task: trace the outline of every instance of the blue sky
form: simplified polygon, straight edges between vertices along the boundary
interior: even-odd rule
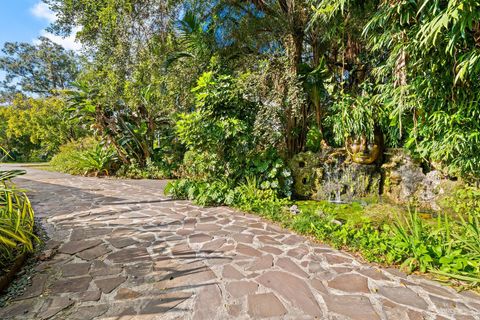
[[[5,42],[13,42],[17,41],[24,42],[31,42],[39,36],[42,30],[48,26],[49,22],[46,18],[42,18],[34,15],[32,11],[39,1],[40,0],[0,0],[0,46],[2,49]]]
[[[41,0],[0,0],[0,48],[3,48],[5,42],[25,42],[34,43],[39,36],[45,36],[49,38],[53,41],[62,45],[68,49],[79,50],[79,44],[74,41],[74,35],[65,39],[48,33],[44,30],[49,24],[55,20],[55,16]],[[0,80],[4,78],[4,73],[0,70]]]
[[[24,42],[33,42],[40,36],[45,36],[49,38],[53,41],[62,45],[67,49],[80,50],[80,45],[74,41],[74,35],[64,38],[47,33],[45,29],[49,24],[55,20],[55,14],[49,10],[48,6],[39,0],[0,0],[0,48],[6,42],[13,42],[17,41]]]
[[[55,14],[40,0],[0,0],[0,47],[3,47],[5,42],[34,42],[40,36],[44,36],[68,49],[75,50],[80,50],[80,45],[75,40],[75,35],[64,38],[54,35],[45,31],[46,27],[55,20]],[[78,28],[73,29],[78,31]]]

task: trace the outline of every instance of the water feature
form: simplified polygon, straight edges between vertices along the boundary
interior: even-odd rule
[[[330,203],[339,204],[345,204],[350,202],[342,199],[342,193],[347,189],[344,183],[344,170],[340,167],[344,160],[336,158],[329,162],[325,162],[323,166],[325,182],[323,185],[323,191],[325,194],[327,199]]]
[[[327,200],[333,203],[342,204],[349,203],[356,199],[365,197],[378,196],[380,192],[381,173],[377,165],[371,165],[357,164],[351,162],[345,149],[329,149],[318,154],[308,153],[299,154],[294,158],[290,164],[293,171],[294,179],[295,183],[294,188],[297,199]]]
[[[383,164],[360,164],[352,162],[344,148],[330,148],[317,153],[306,152],[296,155],[289,164],[292,169],[294,180],[294,200],[311,200],[318,201],[320,206],[327,203],[340,208],[360,203],[364,207],[367,201],[369,209],[364,212],[376,212],[380,216],[394,216],[393,211],[401,214],[406,207],[414,205],[422,218],[431,219],[436,216],[437,208],[442,198],[452,192],[459,183],[441,178],[436,170],[423,174],[421,166],[400,150],[390,149],[385,153]]]
[[[442,177],[438,171],[423,173],[422,166],[401,150],[389,149],[384,153],[384,164],[360,164],[352,162],[344,148],[328,148],[318,153],[306,152],[294,156],[289,163],[294,179],[294,197],[298,200],[324,200],[340,204],[364,198],[381,197],[400,205],[408,205],[414,200],[423,209],[431,209],[439,212],[442,198],[462,183],[457,181],[451,181]]]

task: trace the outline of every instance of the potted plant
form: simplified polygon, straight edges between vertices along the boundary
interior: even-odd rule
[[[341,101],[335,104],[334,107],[338,112],[333,116],[333,132],[337,143],[345,145],[345,148],[353,162],[360,164],[372,164],[381,160],[383,152],[384,142],[383,134],[381,128],[381,123],[383,119],[383,110],[374,101],[370,95],[364,93],[357,96],[353,96],[346,94],[341,97]]]

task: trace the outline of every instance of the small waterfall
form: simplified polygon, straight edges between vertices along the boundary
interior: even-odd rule
[[[311,198],[314,200],[325,200],[335,203],[347,203],[367,197],[377,196],[380,194],[381,180],[381,170],[375,165],[356,164],[351,161],[347,152],[342,148],[337,149],[328,149],[319,154],[307,153],[300,154],[292,160],[291,165],[295,182],[295,193],[298,197],[307,198]]]
[[[347,199],[349,193],[348,191],[350,186],[345,184],[347,182],[345,178],[349,176],[347,170],[342,166],[343,162],[343,159],[334,158],[332,161],[327,162],[323,164],[324,170],[324,176],[326,180],[323,187],[323,191],[327,196],[328,201],[332,203],[340,204],[349,203],[344,199],[342,199],[342,195],[347,196]]]

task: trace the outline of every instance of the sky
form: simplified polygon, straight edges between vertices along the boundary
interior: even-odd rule
[[[39,0],[0,0],[0,49],[4,47],[5,42],[21,42],[36,43],[39,36],[44,36],[68,49],[75,50],[80,50],[80,45],[74,41],[74,36],[63,38],[49,33],[45,31],[49,24],[55,21],[55,14],[48,9],[48,6]],[[0,70],[0,80],[4,79],[4,72]]]
[[[67,49],[79,50],[80,46],[74,40],[74,35],[64,39],[60,37],[46,32],[45,29],[49,24],[55,20],[55,14],[49,10],[47,5],[38,0],[0,0],[0,46],[2,49],[5,42],[27,42],[34,43],[39,36],[45,36],[49,38],[53,41],[62,45]]]

